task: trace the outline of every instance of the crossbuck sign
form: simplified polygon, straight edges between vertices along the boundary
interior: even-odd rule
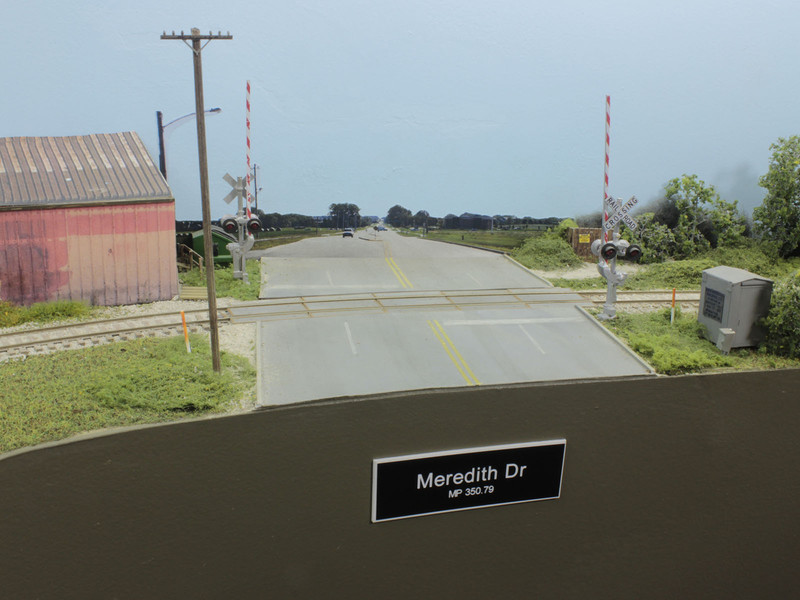
[[[604,227],[609,230],[616,228],[621,221],[632,231],[636,229],[638,225],[627,213],[638,203],[638,199],[633,195],[628,201],[623,204],[617,199],[610,197],[607,200],[607,206],[615,211],[609,217]]]

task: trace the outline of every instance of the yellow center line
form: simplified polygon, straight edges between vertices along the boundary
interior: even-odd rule
[[[385,259],[389,267],[397,278],[404,289],[408,287],[401,276],[396,267],[392,262],[388,256]]]
[[[430,321],[426,321],[434,334],[440,342],[453,363],[461,374],[469,386],[475,385],[480,386],[481,384],[463,357],[457,349],[438,321]]]
[[[384,253],[386,262],[399,281],[403,288],[414,288],[410,281],[405,275],[391,256],[388,246],[384,243]]]
[[[401,284],[403,281],[409,289],[414,287],[399,267],[392,257],[387,258],[389,260],[396,270],[396,273],[401,280]]]

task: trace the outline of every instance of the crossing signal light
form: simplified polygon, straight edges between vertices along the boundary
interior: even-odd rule
[[[600,254],[602,258],[608,261],[614,259],[617,255],[617,248],[615,244],[611,242],[608,242],[601,247]]]
[[[246,226],[247,232],[254,234],[261,231],[262,227],[259,219],[254,217],[247,220]]]
[[[227,216],[222,219],[221,228],[227,233],[232,234],[236,233],[238,229],[238,225],[234,216]]]
[[[627,249],[625,256],[627,259],[635,261],[639,259],[642,255],[642,251],[641,247],[635,244],[631,244]]]

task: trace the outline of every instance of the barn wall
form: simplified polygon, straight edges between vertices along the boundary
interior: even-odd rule
[[[24,305],[61,299],[84,300],[95,305],[115,305],[141,303],[169,299],[177,294],[177,278],[174,236],[174,205],[171,201],[160,203],[58,208],[0,212],[0,299]]]

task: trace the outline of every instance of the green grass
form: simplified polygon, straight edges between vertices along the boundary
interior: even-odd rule
[[[295,242],[310,237],[316,237],[328,233],[328,229],[306,228],[302,229],[284,228],[280,231],[266,232],[258,232],[255,243],[252,250],[264,250],[270,248]]]
[[[51,322],[85,318],[96,311],[86,303],[75,301],[62,300],[53,302],[33,304],[29,307],[18,306],[9,302],[0,301],[0,328],[14,326],[29,322],[47,323]]]
[[[629,347],[645,359],[658,373],[669,375],[725,370],[757,370],[781,368],[800,368],[800,361],[773,356],[762,349],[735,349],[728,355],[724,355],[709,341],[703,337],[703,326],[699,324],[694,314],[682,314],[678,308],[674,324],[670,324],[670,308],[654,312],[633,314],[618,313],[616,318],[602,322],[608,329],[627,343]]]
[[[259,260],[246,260],[246,267],[249,281],[247,285],[241,280],[233,278],[233,267],[229,265],[216,266],[214,274],[215,278],[215,286],[217,297],[229,297],[244,301],[257,300],[261,285],[261,269]],[[199,286],[203,287],[207,285],[205,273],[195,269],[190,271],[184,272],[179,275],[182,284],[189,286]]]
[[[0,362],[0,379],[3,383],[3,400],[0,404],[0,452],[64,438],[80,433],[104,428],[179,420],[194,415],[224,411],[233,407],[248,393],[252,393],[255,382],[255,371],[246,358],[222,353],[222,373],[216,373],[212,370],[209,344],[203,336],[190,336],[192,353],[186,352],[183,338],[145,339],[27,358],[23,361]]]
[[[522,230],[518,231],[506,230],[485,231],[481,230],[474,231],[468,230],[429,230],[426,239],[459,243],[486,248],[510,252],[521,245],[528,238],[532,236],[541,235],[539,232]],[[412,236],[419,236],[421,231],[400,230],[401,234]]]
[[[644,265],[637,272],[630,275],[620,289],[639,290],[664,289],[700,290],[703,270],[717,266],[724,265],[743,269],[774,280],[780,279],[800,269],[800,258],[780,259],[771,258],[756,248],[741,248],[733,249],[726,248],[712,250],[696,258]],[[568,287],[574,289],[601,289],[606,287],[606,280],[599,276],[595,278],[582,279],[554,278],[549,281],[557,287]],[[627,264],[623,261],[618,261],[616,269],[625,272]]]

